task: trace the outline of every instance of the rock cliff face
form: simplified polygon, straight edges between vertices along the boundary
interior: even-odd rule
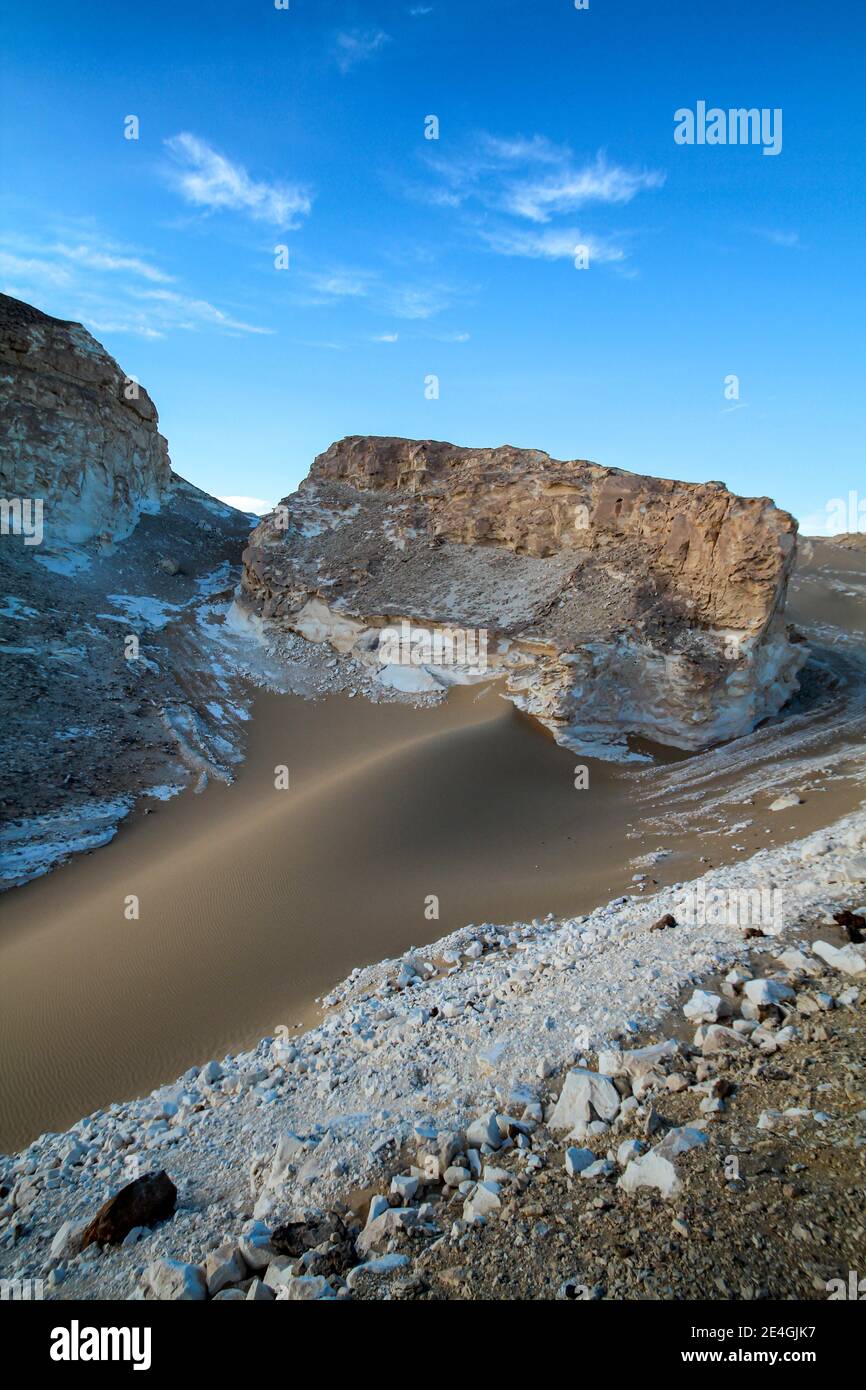
[[[796,688],[805,650],[788,637],[783,615],[787,582],[796,554],[796,522],[767,499],[738,498],[720,483],[692,484],[640,476],[582,461],[558,461],[539,451],[503,447],[474,450],[436,441],[351,437],[338,442],[316,459],[302,486],[255,529],[245,553],[240,605],[257,616],[353,655],[398,690],[429,690],[494,671],[503,674],[507,694],[570,746],[615,742],[630,733],[689,750],[739,735],[781,708]]]
[[[167,796],[190,781],[218,775],[227,780],[239,755],[243,697],[230,691],[225,654],[216,651],[222,611],[233,591],[251,519],[195,488],[172,472],[154,406],[143,388],[131,393],[129,378],[81,325],[51,318],[31,306],[0,295],[0,661],[0,702],[5,776],[0,787],[0,890],[40,875],[71,854],[106,843],[141,794]],[[37,527],[34,503],[42,503],[41,525]]]
[[[171,471],[166,441],[157,429],[158,414],[147,392],[128,377],[82,325],[55,319],[18,300],[0,295],[0,493],[7,499],[42,500],[45,546],[83,543],[99,535],[118,540],[129,533],[141,513],[155,509],[170,485]]]

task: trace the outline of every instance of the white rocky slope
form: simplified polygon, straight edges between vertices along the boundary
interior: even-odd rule
[[[425,950],[357,971],[326,1001],[331,1010],[319,1027],[293,1041],[283,1027],[250,1052],[193,1067],[180,1079],[140,1100],[116,1104],[81,1121],[64,1135],[42,1135],[28,1149],[3,1161],[4,1202],[0,1214],[0,1271],[6,1278],[45,1278],[50,1297],[141,1297],[144,1269],[164,1257],[196,1264],[255,1217],[271,1227],[406,1170],[405,1147],[437,1143],[475,1123],[479,1148],[495,1114],[550,1114],[557,1075],[596,1052],[625,1042],[669,1013],[685,989],[740,961],[764,976],[783,969],[777,958],[792,941],[805,941],[805,926],[866,897],[866,811],[861,809],[822,832],[645,899],[621,898],[581,919],[464,928]],[[137,1233],[120,1249],[74,1253],[74,1230],[92,1217],[101,1202],[139,1173],[164,1167],[179,1187],[178,1209],[171,1221]],[[861,978],[866,970],[866,947],[851,947],[845,967]],[[529,1173],[537,1163],[528,1123],[518,1158]],[[483,1184],[467,1193],[471,1216],[491,1195]],[[676,915],[677,926],[648,930],[667,911]],[[158,1264],[150,1280],[176,1280],[175,1273]],[[414,1217],[434,1229],[434,1207]],[[769,935],[746,939],[746,925],[757,925]],[[689,922],[685,905],[705,904]]]

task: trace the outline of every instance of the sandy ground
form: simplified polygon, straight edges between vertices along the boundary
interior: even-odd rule
[[[791,597],[792,618],[806,631],[813,652],[801,696],[780,718],[721,750],[688,758],[659,754],[653,763],[616,766],[587,759],[589,788],[574,788],[575,758],[485,686],[453,692],[445,704],[422,710],[335,695],[317,702],[261,692],[256,698],[246,758],[232,787],[220,785],[133,813],[113,843],[5,896],[0,907],[0,975],[4,1000],[0,1025],[0,1145],[8,1150],[118,1098],[140,1094],[198,1061],[252,1044],[279,1024],[309,1026],[318,1016],[314,1000],[353,968],[431,941],[468,922],[498,922],[586,912],[615,896],[671,884],[815,830],[860,804],[866,723],[864,555],[817,542],[804,555]],[[803,803],[785,812],[769,811],[773,798],[794,787]],[[139,920],[126,920],[123,905],[132,893],[139,899]],[[289,768],[289,789],[273,786],[278,764]],[[430,894],[438,898],[439,918],[424,915]]]

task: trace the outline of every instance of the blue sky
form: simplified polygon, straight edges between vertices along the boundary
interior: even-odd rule
[[[565,0],[292,0],[285,11],[269,0],[151,0],[145,8],[104,0],[3,1],[2,168],[6,194],[0,231],[0,286],[61,317],[81,319],[156,399],[176,470],[216,494],[276,500],[295,487],[316,453],[350,432],[432,437],[475,446],[509,443],[660,475],[721,480],[745,495],[769,494],[817,531],[833,498],[864,498],[864,143],[861,137],[866,13],[860,0],[731,0],[723,6],[689,0],[591,0],[586,11]],[[674,111],[707,106],[782,109],[782,152],[767,156],[760,145],[677,145]],[[425,139],[425,117],[439,118],[439,140]],[[139,139],[124,138],[124,119],[138,116]],[[589,248],[589,267],[575,268],[575,245]],[[275,268],[275,247],[288,247],[289,269]],[[424,394],[428,377],[438,377],[439,399]]]

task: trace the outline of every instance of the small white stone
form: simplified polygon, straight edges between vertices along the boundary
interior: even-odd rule
[[[700,1023],[715,1023],[719,1018],[729,1016],[732,1010],[729,1002],[717,994],[696,989],[683,1008],[684,1015],[693,1022]]]
[[[464,1202],[463,1211],[463,1220],[470,1223],[480,1217],[486,1217],[491,1213],[500,1209],[501,1204],[499,1198],[499,1185],[493,1182],[481,1181],[475,1185],[474,1189]]]
[[[417,1192],[419,1187],[419,1178],[406,1175],[396,1175],[391,1179],[390,1191],[402,1198],[404,1203],[410,1202]]]

